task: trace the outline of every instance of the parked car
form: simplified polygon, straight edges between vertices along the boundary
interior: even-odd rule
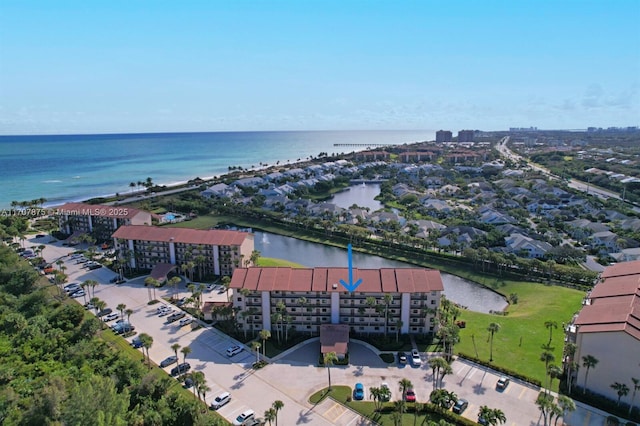
[[[166,322],[168,323],[172,323],[184,317],[185,317],[186,314],[183,312],[177,312],[168,316]]]
[[[94,304],[89,302],[84,305],[84,308],[88,310],[92,309],[96,309],[95,308]]]
[[[191,377],[187,377],[184,379],[183,386],[186,389],[188,389],[192,387],[194,383],[192,378]]]
[[[206,286],[206,290],[209,291],[213,291],[211,290],[215,289],[216,285],[214,284],[209,284]]]
[[[226,353],[228,357],[231,357],[241,352],[242,350],[242,348],[241,347],[237,345],[233,345],[227,349]]]
[[[178,359],[175,355],[173,355],[166,358],[162,361],[160,363],[160,367],[164,368],[175,363],[177,363]]]
[[[166,305],[162,305],[158,307],[157,306],[156,313],[159,314],[163,312],[169,311],[172,309],[168,306]]]
[[[75,298],[82,297],[86,294],[84,290],[80,289],[72,293],[70,293],[70,297]]]
[[[118,314],[114,312],[111,313],[106,315],[102,318],[104,322],[108,322],[117,319],[119,316],[119,314]]]
[[[397,356],[398,358],[398,362],[401,364],[406,364],[407,362],[407,357],[405,352],[398,352]]]
[[[362,383],[356,383],[354,390],[354,397],[353,395],[354,400],[363,400],[365,396],[365,394],[364,387]]]
[[[98,263],[94,264],[93,264],[88,267],[89,270],[93,270],[98,269],[103,267],[103,265]]]
[[[413,365],[417,366],[421,365],[422,361],[419,353],[417,349],[413,349],[411,355],[411,361]]]
[[[408,388],[405,393],[405,401],[408,402],[414,402],[416,401],[416,397],[415,392],[413,388]]]
[[[170,374],[173,376],[188,372],[191,368],[190,364],[185,362],[186,363],[183,363],[179,364],[170,371]]]
[[[179,327],[182,327],[189,324],[193,322],[193,318],[189,317],[182,319],[179,323]]]
[[[510,379],[507,377],[503,376],[499,378],[496,384],[496,389],[501,391],[505,389],[506,389],[510,382]]]
[[[112,311],[112,309],[110,308],[106,308],[101,311],[99,311],[97,315],[98,317],[102,317],[103,316],[111,313]]]
[[[187,299],[186,297],[182,297],[182,298],[175,302],[176,306],[180,307],[186,303]]]
[[[67,292],[74,291],[81,288],[80,284],[76,283],[72,283],[63,287],[63,289]]]
[[[457,414],[462,414],[467,408],[469,404],[467,400],[463,399],[458,399],[454,405],[453,408],[453,412]]]
[[[211,404],[211,409],[217,410],[226,404],[231,401],[231,396],[229,392],[223,392],[215,398],[213,402]]]
[[[254,418],[255,418],[255,414],[253,410],[249,409],[247,410],[246,410],[236,417],[236,418],[233,422],[233,426],[242,426],[248,424],[246,423]]]
[[[143,346],[143,342],[142,341],[139,337],[136,337],[132,340],[131,345],[135,348],[139,348]]]

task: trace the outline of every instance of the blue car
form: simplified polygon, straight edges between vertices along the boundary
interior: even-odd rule
[[[354,391],[354,399],[357,400],[363,400],[365,396],[364,387],[361,383],[356,383]]]
[[[141,340],[137,337],[132,340],[131,345],[135,348],[139,348],[143,346],[143,344]]]

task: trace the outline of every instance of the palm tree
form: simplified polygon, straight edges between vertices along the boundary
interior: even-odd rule
[[[621,398],[624,396],[628,395],[629,391],[629,389],[627,385],[623,383],[615,382],[610,387],[616,391],[618,396],[617,403],[616,405],[619,406]]]
[[[276,400],[272,405],[272,407],[275,411],[275,420],[276,426],[278,425],[278,412],[284,407],[284,403],[280,400]]]
[[[227,300],[229,300],[229,290],[231,281],[231,277],[227,276],[223,276],[225,277],[222,277],[221,282],[223,286],[225,289]]]
[[[393,297],[390,293],[385,293],[383,298],[384,304],[384,312],[385,318],[384,316],[385,321],[384,326],[384,333],[385,337],[387,336],[388,326],[388,314],[389,306],[392,302],[393,301]]]
[[[256,353],[256,365],[259,361],[259,353],[261,346],[260,342],[254,341],[252,341],[251,344],[251,349],[255,351]]]
[[[136,186],[136,183],[135,182],[131,182],[130,181],[129,186],[131,189],[131,190],[133,194],[133,190]]]
[[[497,323],[493,322],[491,323],[490,323],[487,329],[490,334],[490,360],[488,361],[492,362],[493,360],[493,342],[494,334],[499,331],[501,326]]]
[[[131,323],[130,322],[130,316],[135,312],[131,309],[126,309],[124,312],[125,315],[127,315],[127,322]]]
[[[556,321],[548,320],[549,321],[545,321],[544,325],[549,331],[549,343],[551,343],[552,339],[552,333],[554,328],[557,329],[558,327],[557,323]]]
[[[409,379],[405,378],[404,378],[399,381],[399,389],[401,392],[403,402],[404,401],[406,397],[406,391],[411,388],[413,388],[413,384]]]
[[[640,388],[640,379],[635,378],[631,378],[631,379],[633,383],[633,389],[629,410],[629,415],[630,417],[632,411],[635,398],[637,390],[639,390]]]
[[[576,410],[576,406],[574,401],[566,395],[559,395],[557,399],[559,408],[562,412],[561,415],[557,415],[555,422],[556,426],[560,416],[561,417],[565,417],[568,412],[572,412]]]
[[[119,311],[120,311],[120,318],[123,319],[124,319],[124,312],[126,308],[126,304],[122,303],[121,303],[117,305],[116,309]]]
[[[150,369],[151,367],[149,354],[149,350],[153,343],[153,338],[149,335],[145,333],[140,333],[139,337],[140,342],[141,340],[142,346],[146,351],[147,363]]]
[[[156,300],[156,288],[159,284],[159,281],[149,276],[144,281],[145,286],[150,287],[153,289],[153,299]]]
[[[433,373],[433,377],[434,389],[439,389],[440,373],[441,371],[445,371],[448,367],[450,368],[449,364],[445,358],[441,357],[433,357],[428,361],[429,365],[432,369]]]
[[[90,279],[83,282],[83,284],[86,284],[86,286],[91,288],[91,297],[95,297],[95,289],[99,284],[99,282],[95,280]]]
[[[266,341],[271,338],[271,332],[268,330],[264,329],[260,331],[259,336],[262,341],[263,355],[266,359]]]
[[[191,348],[188,346],[186,346],[181,349],[181,353],[183,354],[183,362],[186,363],[186,359],[188,355],[192,352]]]
[[[174,288],[174,296],[175,298],[178,292],[178,286],[182,280],[181,279],[179,276],[175,276],[170,279],[169,278],[168,284]]]
[[[276,419],[276,413],[274,408],[269,408],[269,409],[265,411],[264,415],[265,421],[268,421],[270,426],[272,423],[272,421]]]
[[[197,371],[193,373],[192,372],[191,376],[193,383],[193,391],[195,396],[196,392],[199,399],[200,400],[201,398],[201,394],[200,389],[202,385],[206,384],[206,379],[204,373],[201,371]]]
[[[177,343],[173,343],[175,344],[171,345],[171,348],[174,352],[176,359],[178,359],[178,349],[180,349],[181,345]]]
[[[328,389],[330,392],[331,388],[331,380],[330,367],[338,360],[336,352],[329,352],[324,354],[323,355],[323,359],[324,363],[327,368],[328,376],[328,383],[329,381]]]
[[[586,368],[585,376],[584,381],[583,393],[585,393],[587,386],[588,373],[591,368],[595,368],[599,361],[598,359],[591,355],[587,355],[582,358],[583,362],[582,366]]]
[[[562,368],[556,365],[552,364],[548,366],[547,373],[549,377],[549,391],[550,391],[553,379],[558,379],[561,377],[562,373]]]

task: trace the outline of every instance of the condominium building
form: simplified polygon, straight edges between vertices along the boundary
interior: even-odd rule
[[[57,216],[60,230],[65,233],[70,235],[89,234],[95,236],[98,241],[105,241],[109,240],[114,231],[124,225],[151,225],[152,221],[152,216],[149,212],[125,206],[119,206],[97,205],[82,203],[67,203],[54,209]]]
[[[474,131],[472,130],[460,130],[458,133],[458,142],[473,142],[474,140]]]
[[[440,130],[436,132],[436,142],[439,143],[451,142],[452,140],[452,132],[447,130]]]
[[[619,263],[608,267],[601,274],[601,280],[586,297],[583,307],[572,323],[567,328],[567,338],[575,342],[576,350],[573,360],[580,365],[574,384],[581,387],[585,386],[589,391],[603,395],[613,400],[618,400],[617,391],[610,386],[615,383],[626,384],[629,389],[633,389],[632,376],[640,379],[640,261]],[[584,363],[584,358],[589,356],[595,358],[598,362],[587,369]],[[565,358],[565,362],[573,361]]]
[[[264,329],[272,331],[284,328],[315,334],[319,333],[320,325],[331,324],[348,325],[353,333],[432,333],[436,331],[435,315],[444,289],[439,271],[419,268],[352,269],[354,283],[361,278],[361,283],[354,292],[348,292],[340,281],[349,282],[349,268],[326,268],[251,267],[235,269],[230,286],[234,290],[233,306],[239,313],[237,320],[242,329],[258,331]]]
[[[152,270],[157,265],[191,265],[192,269],[201,270],[206,275],[231,275],[235,269],[242,266],[244,262],[249,260],[254,247],[254,235],[246,232],[227,230],[199,230],[195,229],[129,225],[122,226],[112,234],[119,256],[124,256],[133,268]]]

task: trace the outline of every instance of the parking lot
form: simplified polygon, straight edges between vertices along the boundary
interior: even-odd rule
[[[109,282],[116,274],[106,268],[87,270],[66,256],[75,250],[58,244],[48,244],[43,254],[51,262],[64,258],[70,283],[93,279],[100,283],[95,289],[95,296],[103,300],[115,311],[118,304],[125,304],[127,309],[132,309],[131,322],[139,333],[144,332],[153,337],[153,344],[149,351],[151,359],[157,363],[174,354],[170,346],[177,342],[181,347],[189,346],[192,351],[187,358],[192,371],[204,371],[210,390],[205,397],[209,405],[217,395],[225,391],[231,392],[232,400],[218,411],[229,421],[248,408],[253,409],[260,418],[276,399],[284,402],[284,407],[279,414],[279,423],[285,425],[302,424],[325,425],[364,425],[369,423],[355,413],[330,400],[314,406],[308,403],[308,396],[327,385],[327,369],[317,367],[319,344],[317,339],[283,354],[265,368],[255,371],[250,368],[257,356],[242,344],[243,350],[231,358],[226,355],[227,348],[240,343],[211,327],[192,328],[194,324],[180,326],[179,321],[169,323],[157,314],[158,304],[152,305],[147,304],[154,297],[151,289],[144,287],[144,277],[117,285]],[[508,425],[542,425],[539,411],[534,402],[540,390],[512,379],[508,387],[502,391],[496,390],[497,373],[458,359],[452,364],[453,374],[444,377],[443,387],[470,402],[463,416],[475,421],[481,404],[500,409],[505,413]],[[432,372],[427,363],[427,354],[422,354],[422,366],[387,364],[367,345],[351,342],[349,346],[351,365],[331,367],[332,383],[351,386],[360,381],[365,387],[365,398],[371,399],[369,388],[387,382],[396,400],[399,390],[398,382],[405,377],[412,381],[418,401],[425,401],[433,389]],[[578,411],[569,415],[567,425],[603,425],[603,416],[599,411],[580,406]],[[157,298],[170,295],[174,290],[163,288],[155,290]],[[214,289],[205,298],[227,297],[224,293]],[[180,288],[181,295],[187,295],[187,289]],[[168,373],[176,364],[164,367]],[[179,351],[179,362],[184,361]],[[77,301],[85,303],[81,296]]]

